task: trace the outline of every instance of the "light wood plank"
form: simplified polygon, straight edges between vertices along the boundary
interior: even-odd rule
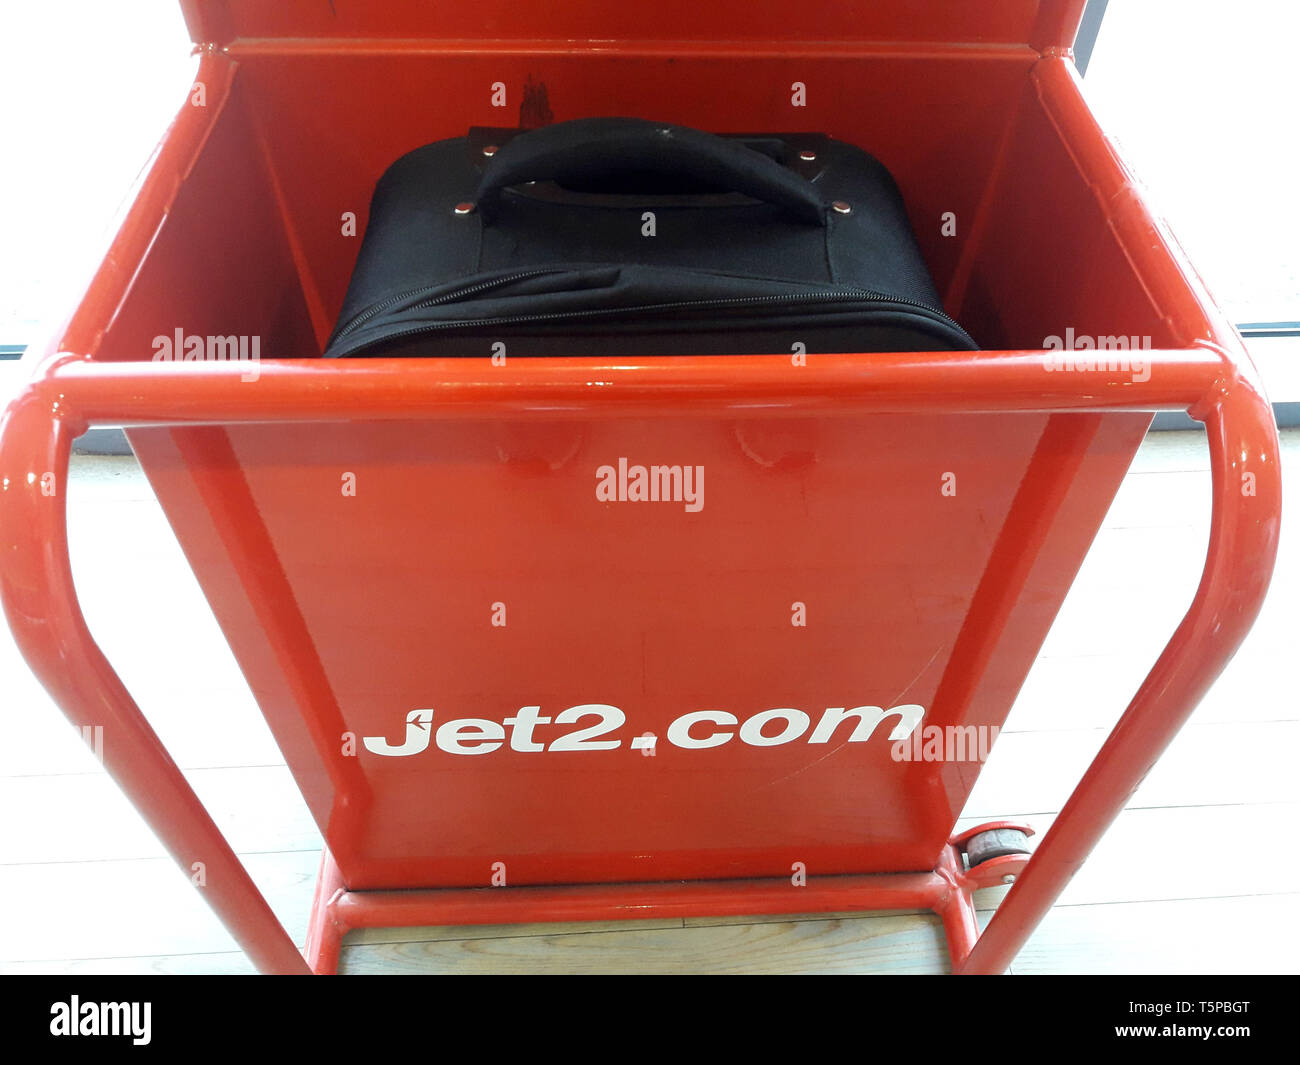
[[[797,914],[709,916],[684,918],[684,927],[690,928],[729,925],[744,925],[748,924],[862,919],[895,915],[932,915],[932,911],[918,908],[883,911],[868,910]]]
[[[1190,724],[1182,730],[1127,804],[1131,808],[1170,806],[1289,802],[1300,800],[1300,775],[1295,772],[1295,752],[1300,749],[1300,723],[1293,721]],[[1105,730],[1063,730],[1051,732],[1010,733],[999,737],[963,811],[963,816],[988,821],[1012,809],[1046,814],[1059,811],[1106,738]]]
[[[1206,436],[1202,429],[1148,433],[1131,466],[1129,476],[1151,473],[1209,470],[1209,454]]]
[[[356,929],[348,934],[346,942],[349,946],[362,945],[427,942],[437,943],[475,939],[524,938],[545,935],[578,934],[684,928],[683,920],[679,918],[661,919],[607,921],[539,922],[504,925],[470,925]]]
[[[47,960],[28,962],[0,962],[0,975],[19,976],[44,975],[69,976],[94,975],[127,976],[256,975],[256,968],[241,951],[200,954],[159,955],[139,957]]]
[[[1300,849],[1278,845],[1281,840],[1289,839],[1300,820],[1300,803],[1130,809],[1122,812],[1059,897],[1058,905],[1082,905],[1115,902],[1141,902],[1254,894],[1269,895],[1291,892],[1300,881]],[[1039,833],[1030,843],[1036,846],[1053,824],[1055,817],[1008,815],[1011,819],[1028,820]],[[1009,889],[1000,887],[976,893],[977,906],[994,909]],[[959,831],[977,825],[980,819],[964,818],[958,822]]]
[[[1092,906],[1058,906],[1050,912],[1016,959],[1011,971],[1025,975],[1060,974],[1106,975],[1111,974],[1296,974],[1300,955],[1300,895],[1292,894]]]
[[[1125,478],[1106,515],[1105,528],[1153,528],[1176,532],[1203,533],[1208,527],[1211,510],[1212,479],[1207,465],[1205,469],[1133,474]]]
[[[1003,733],[1113,727],[1155,662],[1155,657],[1108,656],[1101,662],[1097,657],[1041,657],[1032,668],[1004,726]],[[1248,640],[1195,711],[1192,720],[1198,724],[1300,720],[1300,696],[1290,697],[1277,674],[1277,656]]]
[[[162,857],[166,854],[140,815],[103,771],[96,774],[46,777],[13,777],[0,779],[0,809],[29,811],[24,817],[0,818],[0,865]],[[186,777],[224,835],[238,853],[293,851],[320,852],[323,841],[287,768],[281,766],[191,771]]]
[[[780,922],[683,928],[435,942],[344,946],[340,969],[345,974],[398,973],[503,974],[656,974],[937,973],[948,970],[947,950],[937,917],[889,916],[859,919]]]
[[[0,961],[13,962],[220,953],[237,950],[237,945],[205,903],[200,892],[170,859],[0,866],[0,899],[10,904],[9,913],[23,912],[22,921],[6,921],[0,932]],[[241,856],[250,875],[296,942],[303,943],[320,854],[294,852]]]

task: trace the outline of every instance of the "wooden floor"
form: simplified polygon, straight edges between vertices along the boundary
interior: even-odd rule
[[[1248,643],[1015,962],[1014,973],[1295,972],[1300,951],[1300,862],[1294,834],[1300,803],[1300,689],[1296,677],[1300,566],[1300,432],[1284,433],[1287,508],[1282,553],[1268,604]],[[134,459],[76,458],[69,507],[74,570],[90,628],[292,934],[302,942],[321,840]],[[36,683],[0,627],[0,911],[0,971],[17,973],[250,972],[248,963]],[[1210,483],[1202,434],[1164,433],[1148,437],[965,810],[965,823],[1015,815],[1046,827],[1191,600],[1205,551]],[[840,914],[790,917],[376,931],[350,935],[342,957],[344,972],[943,972],[948,963],[938,922],[924,914]]]

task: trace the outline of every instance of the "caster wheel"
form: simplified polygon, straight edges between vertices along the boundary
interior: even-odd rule
[[[979,834],[968,839],[965,846],[968,863],[968,867],[972,869],[988,860],[1009,855],[1030,853],[1026,834],[1013,829],[993,829]]]

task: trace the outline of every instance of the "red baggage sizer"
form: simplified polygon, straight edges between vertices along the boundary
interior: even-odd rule
[[[333,972],[348,928],[926,907],[942,916],[955,972],[1001,972],[1236,649],[1259,609],[1276,555],[1280,500],[1274,420],[1241,344],[1087,110],[1069,53],[1083,0],[686,5],[478,4],[463,8],[191,0],[182,4],[201,57],[196,90],[164,138],[103,266],[5,414],[0,441],[0,599],[23,655],[72,722],[104,726],[104,763],[183,868],[206,863],[205,897],[261,970]],[[864,146],[894,173],[945,307],[987,350],[908,354],[622,358],[320,360],[350,275],[373,182],[405,150],[474,126],[528,125],[594,114],[639,115],[722,132],[805,129]],[[71,584],[62,492],[71,439],[91,425],[122,423],[327,842],[305,953],[290,940],[88,633]],[[953,835],[981,759],[925,753],[924,730],[985,740],[1002,724],[1155,410],[1186,410],[1207,424],[1214,474],[1212,533],[1203,581],[1181,626],[1032,858],[1004,822]],[[1044,347],[1072,336],[1138,338],[1093,365]],[[981,936],[970,892],[1011,878],[1016,882]],[[195,336],[228,358],[189,362],[162,357]],[[628,486],[640,467],[672,498],[639,502]]]

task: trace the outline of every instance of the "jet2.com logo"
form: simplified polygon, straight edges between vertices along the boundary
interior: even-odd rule
[[[432,746],[449,755],[482,756],[506,747],[520,753],[550,753],[612,751],[623,747],[627,716],[621,708],[609,704],[589,703],[570,706],[550,716],[542,714],[541,705],[526,705],[502,721],[478,718],[461,718],[436,722],[433,709],[418,709],[407,713],[403,735],[397,744],[382,736],[363,737],[365,751],[384,757],[409,757],[423,754]],[[797,708],[777,708],[754,713],[742,722],[734,713],[714,709],[696,710],[677,717],[666,730],[666,743],[683,750],[703,750],[735,743],[756,747],[773,747],[802,741],[815,746],[832,742],[865,743],[889,720],[888,742],[906,741],[920,725],[926,711],[920,704],[905,704],[888,708],[872,705],[825,708],[814,726],[811,715]],[[652,732],[630,737],[628,749],[652,752],[659,740]]]

